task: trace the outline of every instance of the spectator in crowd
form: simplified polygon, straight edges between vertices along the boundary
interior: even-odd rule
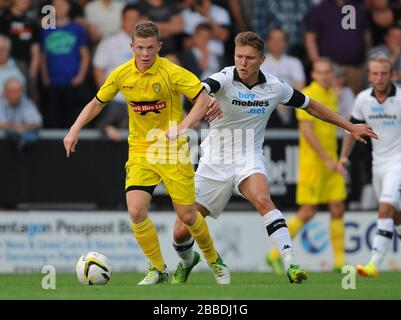
[[[37,79],[40,66],[39,27],[36,20],[27,15],[32,3],[32,0],[13,0],[8,10],[6,10],[0,18],[0,32],[10,38],[12,45],[11,55],[15,60],[16,63],[28,81],[28,93],[37,103],[38,99]]]
[[[280,27],[286,32],[288,39],[289,53],[303,59],[304,43],[303,45],[304,31],[304,18],[310,11],[313,6],[313,0],[253,0],[252,15],[252,26],[254,31],[266,39],[270,31],[274,28]]]
[[[269,33],[267,40],[268,50],[264,63],[261,66],[261,70],[273,74],[290,85],[297,90],[301,90],[305,85],[305,75],[302,63],[298,58],[287,55],[286,52],[288,46],[286,34],[282,28],[273,28]],[[269,123],[270,127],[296,127],[296,122],[293,109],[280,104],[276,107],[276,112],[272,113]]]
[[[190,48],[185,49],[182,53],[180,57],[181,62],[183,67],[190,70],[197,76],[201,79],[204,79],[220,70],[220,65],[218,57],[212,52],[209,52],[208,45],[211,39],[212,33],[212,29],[210,25],[206,23],[201,23],[196,27],[195,32],[191,38],[190,43],[191,43]]]
[[[305,44],[308,56],[311,62],[317,60],[322,56],[329,57],[333,62],[337,63],[346,74],[348,84],[356,95],[364,88],[365,82],[365,68],[364,66],[366,51],[370,46],[370,35],[365,10],[358,0],[327,0],[314,7],[306,18]],[[355,9],[356,16],[354,20],[355,26],[350,24],[349,28],[343,28],[344,16],[341,9],[345,5],[352,5]]]
[[[103,39],[99,44],[96,50],[93,61],[94,75],[98,89],[100,88],[111,71],[132,58],[132,51],[130,46],[131,40],[131,35],[134,28],[141,18],[139,8],[135,5],[127,5],[122,12],[122,29],[118,32]],[[126,100],[119,92],[114,99],[108,104],[107,111],[100,119],[97,125],[111,140],[118,142],[123,140],[124,138],[116,128],[127,128],[127,107]]]
[[[369,58],[377,55],[381,53],[387,56],[391,61],[394,67],[393,78],[395,82],[401,83],[401,26],[393,26],[388,28],[384,40],[384,44],[375,47],[371,49],[368,53]]]
[[[218,56],[222,65],[224,64],[224,57],[225,53],[224,46],[224,42],[227,41],[230,35],[230,30],[231,22],[229,12],[225,9],[214,4],[213,4],[211,0],[185,0],[185,9],[181,12],[184,19],[184,32],[188,35],[192,36],[194,33],[197,25],[201,23],[209,23],[212,28],[212,39],[209,43],[208,47],[210,52]]]
[[[179,9],[175,4],[164,0],[143,0],[138,4],[142,15],[147,19],[155,22],[159,29],[161,34],[163,45],[160,53],[161,55],[181,49],[180,35],[182,35],[184,28],[184,22]]]
[[[367,0],[368,8],[368,19],[370,27],[372,39],[372,46],[377,46],[383,44],[385,35],[386,35],[388,29],[397,23],[401,18],[401,11],[397,9],[391,7],[388,0]]]
[[[68,0],[53,0],[52,2],[56,11],[56,29],[43,29],[41,33],[41,43],[43,55],[42,62],[42,76],[46,92],[46,99],[44,115],[45,126],[51,128],[66,128],[70,126],[80,111],[80,107],[82,98],[81,87],[85,78],[90,62],[90,58],[85,31],[80,25],[70,20],[69,15],[70,6]]]
[[[91,42],[98,43],[104,35],[106,36],[119,31],[121,24],[121,13],[125,4],[119,0],[95,0],[88,3],[84,8],[85,17],[88,24],[88,31]]]
[[[19,79],[25,87],[25,80],[24,76],[20,70],[17,66],[13,58],[10,57],[11,47],[11,42],[9,38],[3,35],[0,35],[0,94],[2,94],[5,83],[8,78],[13,77]]]
[[[38,130],[42,124],[42,118],[36,107],[30,99],[25,95],[22,82],[16,78],[9,78],[5,83],[2,97],[0,99],[0,129],[5,129],[5,133],[6,139],[10,141],[13,147],[17,147],[17,150],[22,151],[28,144],[36,142],[38,138]]]

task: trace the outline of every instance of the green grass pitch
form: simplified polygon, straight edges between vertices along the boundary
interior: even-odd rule
[[[187,285],[178,286],[167,284],[145,287],[137,286],[136,283],[142,279],[144,273],[115,273],[108,284],[104,286],[85,286],[78,283],[74,274],[56,274],[56,290],[44,290],[41,285],[43,274],[6,274],[0,275],[0,299],[24,300],[29,299],[73,300],[90,299],[116,299],[123,300],[127,299],[140,300],[199,300],[203,299],[212,300],[255,300],[328,299],[332,300],[339,299],[343,300],[356,299],[401,299],[401,278],[399,272],[384,272],[377,278],[366,278],[356,277],[356,289],[343,290],[341,286],[343,274],[339,273],[309,273],[309,278],[304,284],[290,284],[285,276],[279,276],[268,273],[232,273],[232,284],[227,286],[219,286],[215,284],[211,273],[200,272],[191,274]]]

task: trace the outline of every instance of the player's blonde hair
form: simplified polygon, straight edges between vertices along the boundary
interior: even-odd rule
[[[140,22],[136,24],[132,33],[132,41],[134,41],[135,37],[144,38],[156,37],[156,38],[159,43],[160,39],[160,32],[158,27],[154,22],[150,21],[140,21]]]
[[[258,50],[261,54],[262,55],[264,55],[264,42],[262,37],[255,33],[250,31],[245,31],[247,32],[240,32],[235,38],[235,45],[240,46],[250,46]]]
[[[375,62],[386,63],[390,66],[390,70],[392,73],[393,69],[393,64],[389,57],[383,53],[379,53],[379,54],[373,56],[369,58],[368,63],[368,70],[369,72],[369,67],[371,63],[371,62]]]

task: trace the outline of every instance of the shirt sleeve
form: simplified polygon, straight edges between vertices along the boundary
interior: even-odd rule
[[[304,94],[293,88],[285,82],[280,80],[279,84],[281,93],[281,98],[279,102],[285,105],[297,108],[301,108],[302,109],[306,107],[308,105],[309,101],[309,97],[305,96]]]
[[[313,9],[306,15],[305,20],[305,31],[307,32],[311,32],[318,33],[321,28],[321,18],[325,19],[322,17],[321,16],[319,8],[316,7]]]
[[[209,95],[210,94],[216,93],[218,92],[224,88],[227,80],[227,72],[224,68],[223,70],[210,76],[210,77],[204,80],[202,80],[202,82],[205,88]]]
[[[77,27],[78,33],[78,46],[79,48],[85,46],[87,46],[87,38],[85,29],[78,25],[78,29]]]
[[[309,113],[302,109],[296,109],[296,119],[299,121],[309,121],[313,122],[316,118],[313,116],[309,114]],[[308,91],[307,90],[303,90],[303,94],[308,95]],[[308,96],[308,100],[310,100],[309,98]]]
[[[119,91],[119,89],[117,83],[117,76],[119,72],[119,69],[117,68],[108,76],[106,80],[102,86],[98,91],[96,95],[97,100],[103,103],[106,103],[112,100],[116,96]]]
[[[193,73],[182,67],[178,67],[177,71],[173,74],[172,79],[172,84],[175,89],[189,99],[194,100],[204,88],[198,77],[196,77]]]

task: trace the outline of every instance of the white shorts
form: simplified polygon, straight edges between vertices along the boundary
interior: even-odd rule
[[[264,154],[255,154],[251,166],[249,163],[221,166],[205,165],[200,162],[198,169],[195,174],[195,184],[196,202],[206,208],[209,212],[209,216],[217,219],[228,203],[233,193],[243,196],[239,190],[239,186],[244,179],[256,173],[264,174],[267,178],[267,173]]]
[[[373,168],[373,186],[379,203],[388,203],[394,206],[397,212],[401,210],[401,166],[399,165],[383,168]]]

